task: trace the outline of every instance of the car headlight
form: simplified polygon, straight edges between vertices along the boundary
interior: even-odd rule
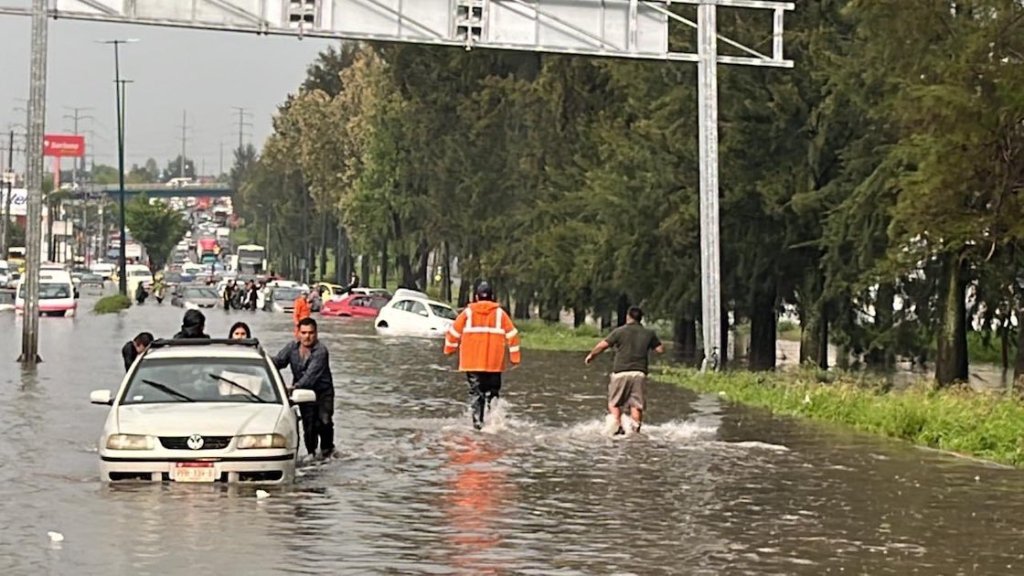
[[[155,437],[146,435],[124,434],[113,434],[108,437],[106,444],[106,448],[112,450],[154,450],[156,443]]]
[[[285,448],[287,445],[285,437],[279,434],[264,434],[260,435],[243,435],[237,437],[237,449],[257,449],[280,448]]]
[[[188,310],[198,309],[200,307],[194,303],[190,301],[186,301],[185,303],[184,301],[184,308]]]

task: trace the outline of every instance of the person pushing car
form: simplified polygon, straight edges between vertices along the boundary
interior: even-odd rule
[[[507,366],[505,352],[507,346],[510,364],[517,365],[521,362],[520,343],[518,331],[507,313],[495,301],[493,289],[485,280],[476,287],[474,300],[458,316],[445,337],[444,355],[451,355],[459,351],[459,371],[466,373],[472,404],[473,425],[478,430],[483,427],[485,408],[489,408],[492,401],[499,396],[502,383],[502,374]]]

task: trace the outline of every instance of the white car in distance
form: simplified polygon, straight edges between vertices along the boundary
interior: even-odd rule
[[[283,379],[257,340],[157,340],[133,364],[115,395],[109,390],[93,390],[90,396],[91,403],[111,406],[98,445],[101,481],[245,482],[271,484],[294,481],[299,442],[297,413],[292,405],[316,401],[313,390],[297,389],[288,396]]]
[[[447,304],[433,299],[425,293],[406,289],[398,289],[390,301],[379,311],[374,323],[378,333],[388,335],[412,336],[438,338],[443,338],[457,317],[455,310]]]

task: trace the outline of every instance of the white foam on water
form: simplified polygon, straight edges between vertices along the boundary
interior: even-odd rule
[[[779,452],[789,452],[790,450],[788,447],[780,445],[756,441],[743,441],[741,442],[733,442],[729,443],[731,446],[736,447],[750,449],[761,449]]]

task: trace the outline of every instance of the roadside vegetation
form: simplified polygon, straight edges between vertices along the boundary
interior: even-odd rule
[[[126,296],[119,294],[104,296],[95,302],[93,312],[97,314],[103,314],[116,313],[131,307],[131,300]]]
[[[1003,394],[984,393],[958,387],[940,389],[926,382],[898,390],[891,390],[883,378],[807,369],[781,373],[730,372],[714,374],[700,374],[693,370],[661,366],[656,378],[701,392],[718,393],[728,401],[768,409],[774,413],[845,425],[863,431],[912,442],[916,444],[1024,468],[1024,405],[1017,398]]]
[[[585,325],[578,328],[574,328],[560,324],[552,324],[539,321],[527,321],[517,323],[524,349],[575,352],[585,352],[590,350],[604,335],[594,326]]]
[[[462,306],[475,279],[488,278],[519,323],[530,317],[556,321],[563,309],[600,319],[602,327],[620,324],[630,303],[643,306],[649,317],[667,320],[679,358],[701,358],[700,235],[697,90],[694,65],[412,45],[352,42],[320,53],[300,86],[281,104],[263,148],[241,147],[227,179],[237,191],[233,206],[244,225],[237,235],[266,245],[276,272],[345,281],[353,268],[376,285],[415,287]],[[1024,185],[1024,4],[1006,0],[980,0],[968,3],[807,0],[786,17],[786,57],[797,63],[793,69],[735,68],[720,77],[721,197],[722,312],[729,330],[746,331],[742,359],[723,346],[720,357],[728,367],[770,372],[775,368],[779,339],[799,341],[799,362],[826,368],[833,348],[840,368],[858,365],[886,371],[902,358],[924,361],[942,387],[968,379],[971,361],[1005,359],[1024,383],[1024,354],[1009,354],[1024,333],[1013,325],[1024,313],[1019,271],[1024,264],[1024,211],[1018,193]],[[772,36],[772,20],[722,8],[718,20],[722,35],[761,45]],[[570,337],[537,329],[532,346],[578,347]],[[691,46],[690,30],[679,26],[669,44]],[[778,321],[783,306],[800,327]],[[691,18],[692,7],[672,5],[670,9]],[[995,347],[973,342],[972,329]],[[156,171],[156,161],[131,173]]]

